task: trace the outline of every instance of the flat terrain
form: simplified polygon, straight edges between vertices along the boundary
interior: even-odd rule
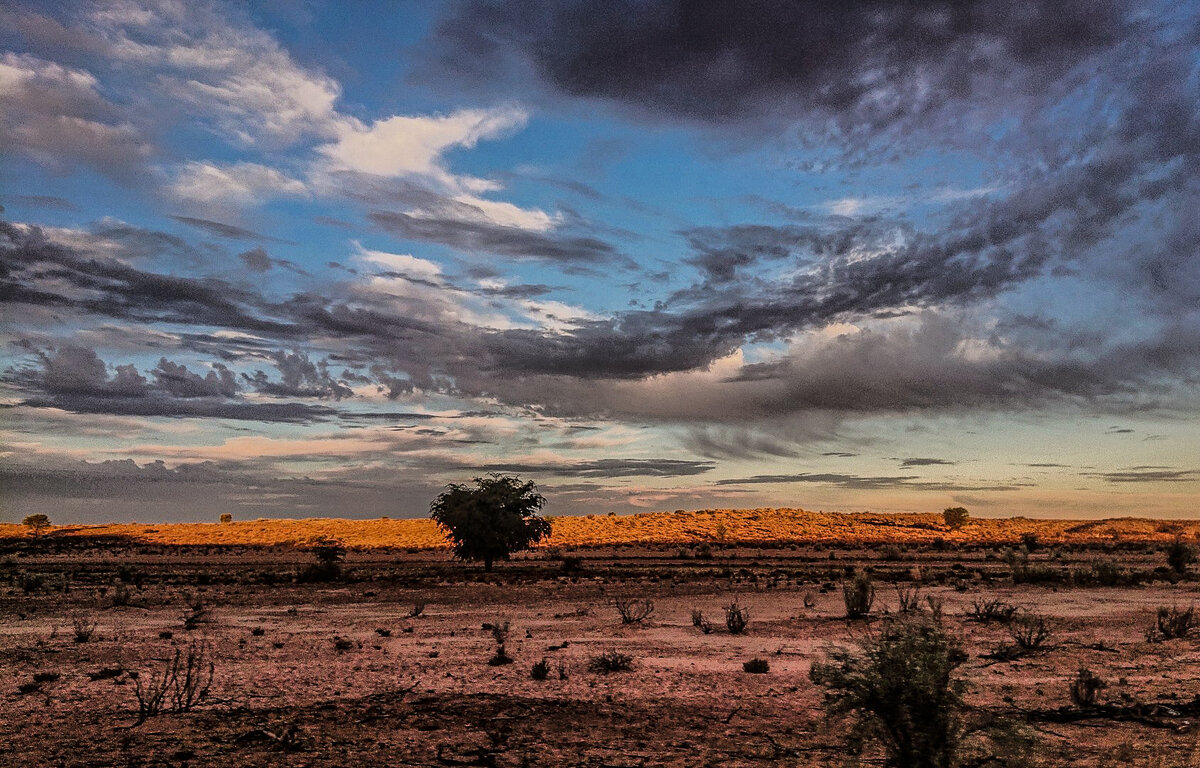
[[[898,610],[898,585],[941,601],[945,624],[962,637],[970,658],[960,669],[972,706],[1012,719],[1035,737],[1042,765],[1200,766],[1200,648],[1196,637],[1150,642],[1145,635],[1159,606],[1188,606],[1200,598],[1200,582],[1170,574],[1162,549],[1165,533],[1140,524],[1147,536],[1104,533],[1089,542],[1052,544],[1053,536],[1025,540],[1032,553],[928,529],[927,544],[902,532],[895,544],[819,542],[766,545],[572,547],[528,553],[488,574],[431,549],[351,550],[339,581],[302,582],[313,555],[295,547],[159,545],[114,537],[61,536],[44,542],[9,539],[0,557],[0,762],[15,766],[680,765],[841,765],[845,759],[847,724],[824,719],[821,688],[808,679],[812,662],[877,630],[883,612]],[[133,673],[146,682],[191,643],[210,646],[214,677],[208,696],[189,712],[159,714],[139,724]],[[1046,648],[1011,660],[987,657],[1012,641],[1005,625],[967,620],[973,603],[994,598],[1047,617],[1053,631]],[[1099,699],[1115,706],[1088,716],[1064,714],[1070,681],[1083,666],[1109,682]],[[878,594],[869,620],[846,620],[840,583],[855,568],[872,570]],[[615,598],[652,599],[655,613],[643,624],[621,624]],[[632,670],[607,674],[588,671],[590,658],[607,650],[632,656]],[[497,646],[484,624],[511,623],[506,648],[513,664],[488,666]],[[724,607],[735,599],[750,612],[749,630],[737,636],[725,630]],[[692,626],[692,611],[699,608],[716,627],[709,635]],[[742,663],[756,657],[769,661],[767,674],[744,673]],[[96,626],[87,642],[76,642],[74,623]],[[545,658],[549,679],[532,680],[531,666]]]

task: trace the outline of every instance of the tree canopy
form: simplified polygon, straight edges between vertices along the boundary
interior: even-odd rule
[[[490,570],[495,559],[508,559],[511,553],[526,549],[550,533],[550,522],[536,514],[546,502],[532,481],[521,481],[518,477],[493,473],[488,476],[473,478],[474,487],[464,484],[451,484],[430,504],[431,517],[444,528],[456,557],[465,560],[484,561],[485,569]]]
[[[43,514],[35,514],[27,516],[23,519],[22,523],[31,529],[32,534],[36,538],[40,537],[41,533],[50,527],[50,521],[47,515]]]

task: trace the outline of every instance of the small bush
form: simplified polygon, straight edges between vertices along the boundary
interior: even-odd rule
[[[383,638],[387,638],[392,636],[392,630],[387,628],[376,628],[375,631],[378,636]]]
[[[45,575],[38,573],[34,573],[22,571],[18,574],[17,581],[18,585],[25,594],[30,594],[41,591],[45,584]]]
[[[1026,613],[1014,617],[1008,624],[1008,631],[1017,647],[1023,651],[1033,651],[1042,648],[1051,635],[1052,630],[1047,619],[1040,615],[1032,613]]]
[[[1119,586],[1128,582],[1128,578],[1124,570],[1115,563],[1109,560],[1098,560],[1091,563],[1091,577],[1097,585],[1109,587]]]
[[[256,627],[251,630],[251,635],[256,637],[260,637],[265,635],[265,629],[261,627]]]
[[[943,512],[943,519],[946,526],[952,530],[959,530],[965,525],[969,518],[969,513],[967,509],[963,507],[946,508]]]
[[[130,605],[132,601],[132,594],[130,590],[124,583],[119,582],[113,585],[110,597],[110,605],[113,607],[121,607]]]
[[[487,662],[489,666],[500,666],[510,664],[514,661],[506,652],[506,643],[511,627],[510,621],[506,619],[498,619],[490,623],[483,625],[490,631],[497,646],[494,654]]]
[[[905,587],[898,584],[896,586],[898,601],[898,608],[900,613],[920,613],[923,609],[921,596],[919,587],[915,586],[909,587]]]
[[[761,658],[754,658],[743,663],[743,668],[744,672],[754,674],[764,674],[769,672],[769,662]]]
[[[903,553],[900,547],[894,544],[892,545],[887,545],[881,548],[880,553],[881,559],[888,562],[896,562],[903,559]]]
[[[726,626],[729,632],[736,635],[744,632],[747,628],[750,618],[750,614],[748,610],[740,605],[736,598],[731,604],[725,607]]]
[[[351,640],[344,638],[336,637],[338,638],[334,638],[334,646],[336,651],[340,653],[351,650],[355,647],[355,643]]]
[[[414,603],[414,604],[407,614],[407,618],[418,618],[423,614],[426,607],[426,603],[422,601],[419,601]]]
[[[341,542],[333,539],[323,538],[316,541],[311,550],[315,558],[316,562],[305,569],[300,575],[300,580],[307,582],[327,582],[339,580],[343,574],[342,564],[346,553],[346,548]]]
[[[590,658],[588,668],[592,673],[605,674],[631,670],[633,665],[633,657],[614,650],[610,650]]]
[[[1148,639],[1169,639],[1186,638],[1196,624],[1194,606],[1190,606],[1186,610],[1182,610],[1175,606],[1159,606],[1156,615],[1156,621],[1148,634]]]
[[[863,618],[869,614],[875,598],[875,588],[869,574],[864,571],[857,571],[849,581],[843,583],[843,595],[847,618],[852,619]]]
[[[994,622],[1006,624],[1012,620],[1018,611],[1017,607],[998,599],[990,600],[975,600],[965,614],[966,619],[985,624]]]
[[[90,641],[95,631],[97,624],[95,620],[88,614],[78,614],[72,617],[72,622],[74,642],[82,644]]]
[[[1070,685],[1069,692],[1072,703],[1079,708],[1089,708],[1095,706],[1099,692],[1108,686],[1102,678],[1095,674],[1089,669],[1081,667]]]
[[[692,622],[693,626],[701,630],[705,634],[711,634],[714,628],[711,622],[705,617],[699,609],[693,609],[691,613]]]
[[[639,599],[617,598],[614,602],[621,620],[622,624],[635,624],[644,622],[654,613],[655,607],[653,601],[648,599]]]
[[[227,524],[232,523],[232,513],[222,513],[219,517],[219,522],[222,524]]]
[[[1167,547],[1166,552],[1169,567],[1177,574],[1181,576],[1186,574],[1190,565],[1196,561],[1197,552],[1195,547],[1185,542],[1181,536],[1177,536]]]
[[[534,680],[542,681],[548,678],[550,671],[550,665],[547,659],[545,657],[532,665],[531,672],[531,678]]]

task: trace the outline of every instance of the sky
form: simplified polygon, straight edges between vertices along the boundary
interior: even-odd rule
[[[445,484],[501,471],[536,481],[552,515],[731,507],[933,512],[960,504],[978,516],[1198,516],[1200,480],[1200,2],[928,2],[469,0],[445,2],[100,2],[3,3],[0,22],[0,522],[42,512],[59,523],[321,517],[422,517]]]

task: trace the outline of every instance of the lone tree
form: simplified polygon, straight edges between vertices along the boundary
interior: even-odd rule
[[[950,507],[943,510],[943,518],[946,525],[952,530],[957,530],[963,527],[966,523],[969,517],[969,511],[964,507]]]
[[[545,498],[537,492],[534,482],[522,482],[518,477],[492,473],[488,477],[474,478],[474,487],[462,484],[451,484],[430,504],[431,517],[445,529],[456,557],[465,560],[482,560],[486,570],[490,571],[495,559],[508,559],[511,553],[527,549],[550,533],[550,522],[536,514],[545,505]]]
[[[35,514],[27,516],[23,519],[22,523],[30,529],[35,539],[40,537],[42,533],[50,527],[50,521],[47,515],[43,514]]]

